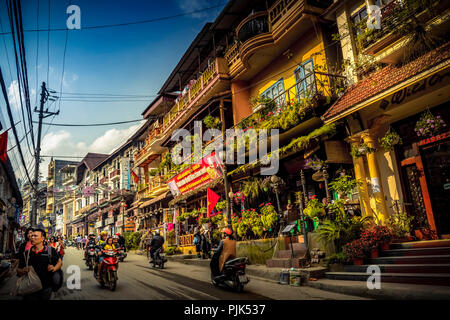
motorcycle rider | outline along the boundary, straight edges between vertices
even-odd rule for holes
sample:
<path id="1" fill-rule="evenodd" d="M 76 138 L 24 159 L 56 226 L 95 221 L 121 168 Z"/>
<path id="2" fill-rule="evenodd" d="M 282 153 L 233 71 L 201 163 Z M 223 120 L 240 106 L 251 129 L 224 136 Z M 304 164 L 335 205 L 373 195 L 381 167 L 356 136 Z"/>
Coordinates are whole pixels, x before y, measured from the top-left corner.
<path id="1" fill-rule="evenodd" d="M 105 245 L 108 235 L 107 231 L 102 231 L 100 234 L 100 238 L 97 243 L 96 246 L 97 255 L 96 264 L 94 268 L 94 277 L 97 278 L 98 276 L 98 272 L 100 264 L 100 256 L 102 253 L 103 246 Z"/>
<path id="2" fill-rule="evenodd" d="M 151 260 L 150 263 L 152 263 L 154 259 L 154 253 L 163 246 L 164 242 L 164 238 L 160 236 L 159 231 L 160 230 L 156 230 L 150 244 L 151 249 L 150 250 L 150 256 Z"/>
<path id="3" fill-rule="evenodd" d="M 123 248 L 124 252 L 126 252 L 125 239 L 121 234 L 120 232 L 117 232 L 116 235 L 118 237 L 118 241 L 119 245 Z"/>
<path id="4" fill-rule="evenodd" d="M 219 276 L 224 266 L 226 261 L 230 259 L 236 258 L 237 255 L 236 250 L 236 242 L 233 238 L 232 234 L 232 230 L 228 228 L 223 228 L 221 231 L 222 235 L 222 239 L 212 258 L 210 264 L 211 271 L 214 277 Z"/>
<path id="5" fill-rule="evenodd" d="M 100 281 L 100 274 L 102 263 L 105 257 L 103 253 L 103 251 L 112 250 L 116 250 L 116 248 L 113 242 L 115 240 L 111 237 L 107 237 L 107 239 L 102 245 L 102 247 L 100 253 L 99 260 L 97 268 L 98 268 L 97 273 L 97 280 Z"/>
<path id="6" fill-rule="evenodd" d="M 88 237 L 88 241 L 85 248 L 84 260 L 86 260 L 87 259 L 88 249 L 90 246 L 94 246 L 95 248 L 96 244 L 95 235 L 92 233 L 90 233 Z"/>

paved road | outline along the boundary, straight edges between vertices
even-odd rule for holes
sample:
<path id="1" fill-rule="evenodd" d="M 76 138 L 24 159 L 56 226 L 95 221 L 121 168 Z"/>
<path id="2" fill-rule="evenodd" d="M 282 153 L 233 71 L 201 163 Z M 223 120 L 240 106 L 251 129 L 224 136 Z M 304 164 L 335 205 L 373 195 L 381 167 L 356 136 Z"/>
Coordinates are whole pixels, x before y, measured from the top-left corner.
<path id="1" fill-rule="evenodd" d="M 81 273 L 81 290 L 70 290 L 65 286 L 54 295 L 52 299 L 73 300 L 95 299 L 134 300 L 217 300 L 265 300 L 269 299 L 292 300 L 311 300 L 324 299 L 331 300 L 354 299 L 362 299 L 356 297 L 330 292 L 308 287 L 297 287 L 285 286 L 266 280 L 250 277 L 251 281 L 245 288 L 244 293 L 238 293 L 222 288 L 211 286 L 208 269 L 198 266 L 192 266 L 174 262 L 168 262 L 164 270 L 152 269 L 145 256 L 130 254 L 124 262 L 120 263 L 118 273 L 118 282 L 116 291 L 112 292 L 107 289 L 102 289 L 93 276 L 93 271 L 89 271 L 82 260 L 82 252 L 70 247 L 64 259 L 63 268 L 66 272 L 69 265 L 76 265 L 80 267 Z M 0 299 L 13 298 L 5 295 L 16 278 L 14 277 L 7 285 L 0 289 Z M 66 274 L 65 280 L 70 276 Z"/>

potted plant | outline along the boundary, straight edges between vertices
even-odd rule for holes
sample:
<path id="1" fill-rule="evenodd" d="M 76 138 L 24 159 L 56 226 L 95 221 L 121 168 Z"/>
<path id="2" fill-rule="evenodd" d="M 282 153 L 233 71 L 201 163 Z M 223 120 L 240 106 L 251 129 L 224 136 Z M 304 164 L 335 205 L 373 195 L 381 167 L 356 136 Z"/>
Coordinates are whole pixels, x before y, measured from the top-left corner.
<path id="1" fill-rule="evenodd" d="M 361 182 L 356 179 L 353 179 L 351 176 L 347 175 L 343 175 L 329 183 L 329 188 L 335 191 L 339 194 L 340 197 L 344 197 L 361 184 Z"/>
<path id="2" fill-rule="evenodd" d="M 214 117 L 210 115 L 209 115 L 205 117 L 203 121 L 205 125 L 208 129 L 220 129 L 221 123 L 220 119 L 218 117 Z"/>
<path id="3" fill-rule="evenodd" d="M 364 155 L 375 152 L 376 150 L 376 149 L 369 147 L 366 143 L 362 143 L 358 146 L 352 146 L 351 154 L 353 158 L 358 158 Z"/>
<path id="4" fill-rule="evenodd" d="M 317 199 L 315 195 L 308 201 L 308 202 L 305 209 L 303 211 L 305 215 L 312 219 L 316 217 L 321 216 L 325 214 L 325 208 L 323 204 Z"/>
<path id="5" fill-rule="evenodd" d="M 439 131 L 442 127 L 446 127 L 446 126 L 445 122 L 441 119 L 441 116 L 435 116 L 428 110 L 422 114 L 419 120 L 416 124 L 414 129 L 417 135 L 417 136 L 421 137 L 432 136 L 439 132 Z"/>
<path id="6" fill-rule="evenodd" d="M 393 150 L 395 145 L 400 145 L 402 144 L 402 140 L 398 134 L 390 128 L 383 137 L 379 139 L 379 142 L 385 151 L 391 151 Z"/>
<path id="7" fill-rule="evenodd" d="M 264 229 L 264 231 L 271 231 L 278 219 L 278 215 L 274 207 L 271 203 L 263 203 L 260 205 L 261 219 L 262 225 Z"/>
<path id="8" fill-rule="evenodd" d="M 364 263 L 364 246 L 360 239 L 357 239 L 343 246 L 343 251 L 346 256 L 350 259 L 352 260 L 354 265 L 363 265 Z"/>
<path id="9" fill-rule="evenodd" d="M 392 233 L 393 238 L 394 238 L 393 242 L 399 242 L 408 241 L 410 238 L 411 227 L 411 223 L 414 217 L 410 217 L 404 212 L 393 213 L 387 220 L 387 223 Z"/>

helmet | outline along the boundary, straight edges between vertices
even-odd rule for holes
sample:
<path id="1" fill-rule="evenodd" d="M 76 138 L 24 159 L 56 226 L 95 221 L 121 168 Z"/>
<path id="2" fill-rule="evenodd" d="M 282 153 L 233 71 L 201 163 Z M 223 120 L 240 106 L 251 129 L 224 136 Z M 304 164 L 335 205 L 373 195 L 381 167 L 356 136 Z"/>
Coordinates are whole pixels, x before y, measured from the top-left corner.
<path id="1" fill-rule="evenodd" d="M 102 231 L 100 234 L 101 236 L 108 235 L 108 232 L 106 231 Z"/>
<path id="2" fill-rule="evenodd" d="M 159 235 L 160 234 L 159 230 L 155 230 L 154 233 L 155 235 Z"/>
<path id="3" fill-rule="evenodd" d="M 223 228 L 221 231 L 221 233 L 224 233 L 228 235 L 232 235 L 232 230 L 228 228 Z"/>
<path id="4" fill-rule="evenodd" d="M 96 235 L 92 233 L 91 234 L 90 232 L 89 237 L 94 236 Z"/>
<path id="5" fill-rule="evenodd" d="M 114 235 L 119 236 L 121 235 L 120 232 L 118 232 Z"/>
<path id="6" fill-rule="evenodd" d="M 118 239 L 118 237 L 119 236 L 115 235 L 111 238 L 116 239 Z"/>

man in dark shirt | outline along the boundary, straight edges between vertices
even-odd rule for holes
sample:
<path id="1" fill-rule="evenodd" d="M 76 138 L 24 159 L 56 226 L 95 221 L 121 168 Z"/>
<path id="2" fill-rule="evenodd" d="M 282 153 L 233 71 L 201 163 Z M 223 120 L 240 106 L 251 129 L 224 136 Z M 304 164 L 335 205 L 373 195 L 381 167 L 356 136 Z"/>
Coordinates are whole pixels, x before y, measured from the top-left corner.
<path id="1" fill-rule="evenodd" d="M 56 250 L 52 247 L 48 247 L 43 244 L 46 234 L 44 230 L 36 228 L 31 237 L 31 240 L 33 247 L 21 256 L 17 273 L 20 276 L 27 274 L 29 270 L 26 266 L 26 258 L 29 254 L 28 266 L 32 266 L 40 279 L 42 284 L 42 290 L 28 295 L 23 296 L 23 300 L 48 300 L 51 298 L 52 288 L 52 279 L 53 273 L 60 269 L 62 265 L 62 262 Z M 51 257 L 49 257 L 48 250 L 51 250 Z"/>
<path id="2" fill-rule="evenodd" d="M 155 234 L 152 239 L 150 244 L 151 250 L 150 248 L 150 253 L 151 263 L 154 259 L 154 254 L 157 250 L 163 246 L 164 242 L 164 238 L 160 236 L 158 229 L 157 231 L 156 229 Z"/>

